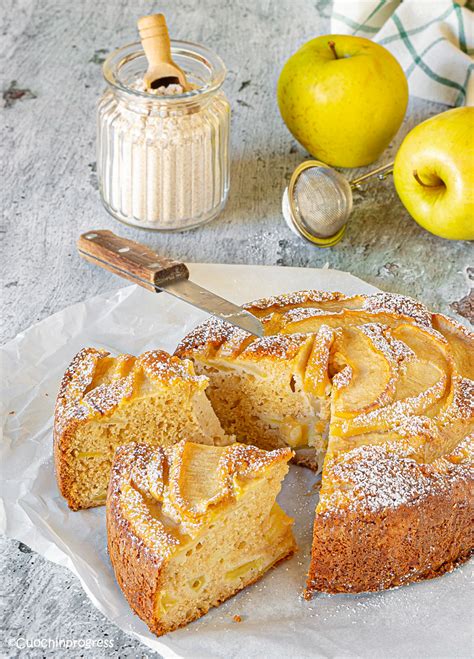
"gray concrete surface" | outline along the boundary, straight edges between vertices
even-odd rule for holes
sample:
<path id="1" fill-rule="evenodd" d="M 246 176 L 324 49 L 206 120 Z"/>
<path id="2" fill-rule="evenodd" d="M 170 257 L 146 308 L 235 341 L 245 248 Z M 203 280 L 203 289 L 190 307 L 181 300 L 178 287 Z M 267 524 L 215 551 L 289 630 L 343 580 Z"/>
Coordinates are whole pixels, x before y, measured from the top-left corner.
<path id="1" fill-rule="evenodd" d="M 307 155 L 293 140 L 280 119 L 275 100 L 275 85 L 282 63 L 303 41 L 329 30 L 330 0 L 243 0 L 234 4 L 223 0 L 135 1 L 1 0 L 0 84 L 2 92 L 0 178 L 4 206 L 1 227 L 2 317 L 1 338 L 4 342 L 35 322 L 86 297 L 123 285 L 121 281 L 80 261 L 74 250 L 77 234 L 91 228 L 110 228 L 130 238 L 145 241 L 163 253 L 191 262 L 250 263 L 318 267 L 325 265 L 349 271 L 383 289 L 412 295 L 466 323 L 473 312 L 474 254 L 469 243 L 444 241 L 425 232 L 410 218 L 397 198 L 391 181 L 368 184 L 364 193 L 359 195 L 345 240 L 330 250 L 318 250 L 294 236 L 283 222 L 280 210 L 281 194 L 291 171 Z M 100 64 L 110 50 L 136 39 L 135 21 L 140 14 L 161 10 L 167 14 L 172 36 L 205 43 L 221 55 L 229 68 L 225 89 L 232 104 L 232 183 L 229 204 L 220 218 L 208 226 L 188 233 L 168 235 L 141 232 L 117 224 L 101 206 L 97 189 L 95 153 L 95 104 L 103 87 Z M 3 638 L 108 638 L 114 641 L 114 651 L 74 651 L 67 656 L 153 656 L 145 647 L 123 634 L 103 617 L 87 599 L 75 577 L 66 570 L 50 563 L 14 540 L 1 539 L 1 589 L 5 602 L 1 632 Z M 420 120 L 446 109 L 442 106 L 412 99 L 401 131 L 380 162 L 391 160 L 403 136 Z M 53 656 L 49 651 L 16 651 L 0 647 L 0 656 Z"/>

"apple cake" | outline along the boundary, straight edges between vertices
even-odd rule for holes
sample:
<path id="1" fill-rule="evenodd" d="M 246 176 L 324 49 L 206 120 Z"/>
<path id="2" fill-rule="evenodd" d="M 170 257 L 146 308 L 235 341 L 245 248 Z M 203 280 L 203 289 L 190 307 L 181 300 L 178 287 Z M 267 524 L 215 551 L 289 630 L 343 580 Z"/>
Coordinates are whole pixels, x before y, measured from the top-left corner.
<path id="1" fill-rule="evenodd" d="M 308 598 L 316 590 L 331 592 L 355 592 L 379 590 L 441 574 L 469 557 L 473 544 L 474 334 L 445 316 L 430 313 L 425 306 L 407 297 L 386 293 L 347 297 L 339 293 L 304 291 L 253 302 L 245 308 L 263 321 L 266 336 L 259 339 L 226 323 L 212 318 L 191 332 L 178 347 L 175 355 L 193 360 L 196 372 L 209 378 L 207 393 L 225 431 L 265 449 L 292 448 L 302 461 L 322 469 L 321 493 L 315 514 L 312 553 L 306 592 Z"/>
<path id="2" fill-rule="evenodd" d="M 153 446 L 149 444 L 129 443 L 117 449 L 109 483 L 106 511 L 109 554 L 118 583 L 130 605 L 156 635 L 162 635 L 194 620 L 259 578 L 275 564 L 291 555 L 296 548 L 291 529 L 292 521 L 275 502 L 292 453 L 288 447 L 269 452 L 239 443 L 224 447 L 182 441 L 169 447 Z"/>
<path id="3" fill-rule="evenodd" d="M 56 403 L 54 423 L 54 450 L 57 481 L 61 492 L 73 510 L 105 504 L 108 481 L 115 449 L 125 443 L 136 441 L 162 446 L 169 446 L 185 438 L 198 443 L 223 445 L 229 442 L 205 394 L 208 381 L 205 376 L 196 375 L 191 361 L 179 359 L 159 350 L 147 352 L 138 357 L 125 354 L 113 357 L 106 351 L 87 347 L 76 355 L 63 377 Z"/>

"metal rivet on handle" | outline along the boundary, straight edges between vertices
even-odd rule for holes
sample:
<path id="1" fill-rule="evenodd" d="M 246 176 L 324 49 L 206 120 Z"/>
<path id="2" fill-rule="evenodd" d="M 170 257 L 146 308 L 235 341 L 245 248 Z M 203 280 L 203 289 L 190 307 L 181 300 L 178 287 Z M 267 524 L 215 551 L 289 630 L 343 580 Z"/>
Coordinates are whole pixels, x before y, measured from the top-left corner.
<path id="1" fill-rule="evenodd" d="M 96 233 L 93 233 L 86 235 L 86 239 L 92 240 L 96 238 L 97 236 L 97 234 Z"/>
<path id="2" fill-rule="evenodd" d="M 125 253 L 131 250 L 130 249 L 129 247 L 123 247 L 118 250 L 118 253 Z"/>
<path id="3" fill-rule="evenodd" d="M 149 264 L 148 263 L 148 267 L 153 268 L 160 268 L 162 267 L 160 263 L 154 262 Z"/>

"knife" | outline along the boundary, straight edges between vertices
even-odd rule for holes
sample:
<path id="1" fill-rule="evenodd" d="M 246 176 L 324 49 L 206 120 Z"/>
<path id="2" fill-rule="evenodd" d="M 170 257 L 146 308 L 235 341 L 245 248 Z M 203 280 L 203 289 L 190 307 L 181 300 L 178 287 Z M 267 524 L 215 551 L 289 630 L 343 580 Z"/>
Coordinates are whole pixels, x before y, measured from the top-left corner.
<path id="1" fill-rule="evenodd" d="M 145 245 L 120 237 L 108 230 L 91 230 L 81 235 L 76 243 L 80 255 L 87 260 L 141 286 L 150 291 L 158 293 L 164 291 L 194 306 L 259 337 L 264 337 L 264 329 L 259 319 L 235 304 L 190 281 L 188 268 L 185 264 L 160 256 Z"/>

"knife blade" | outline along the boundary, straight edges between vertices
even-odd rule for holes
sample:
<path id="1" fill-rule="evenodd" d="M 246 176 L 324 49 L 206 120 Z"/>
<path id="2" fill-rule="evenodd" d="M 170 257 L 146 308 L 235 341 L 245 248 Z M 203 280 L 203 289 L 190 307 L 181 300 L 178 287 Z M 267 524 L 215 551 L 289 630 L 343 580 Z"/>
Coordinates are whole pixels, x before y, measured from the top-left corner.
<path id="1" fill-rule="evenodd" d="M 189 280 L 189 271 L 185 264 L 162 257 L 144 245 L 121 237 L 108 230 L 93 230 L 80 235 L 77 244 L 79 254 L 85 259 L 153 292 L 166 292 L 216 317 L 259 337 L 265 336 L 263 326 L 259 319 L 237 305 L 219 296 Z"/>
<path id="2" fill-rule="evenodd" d="M 230 323 L 259 337 L 263 337 L 264 333 L 263 326 L 259 319 L 254 316 L 240 307 L 200 286 L 187 279 L 183 279 L 165 284 L 160 289 L 202 310 L 207 312 L 220 319 Z"/>

